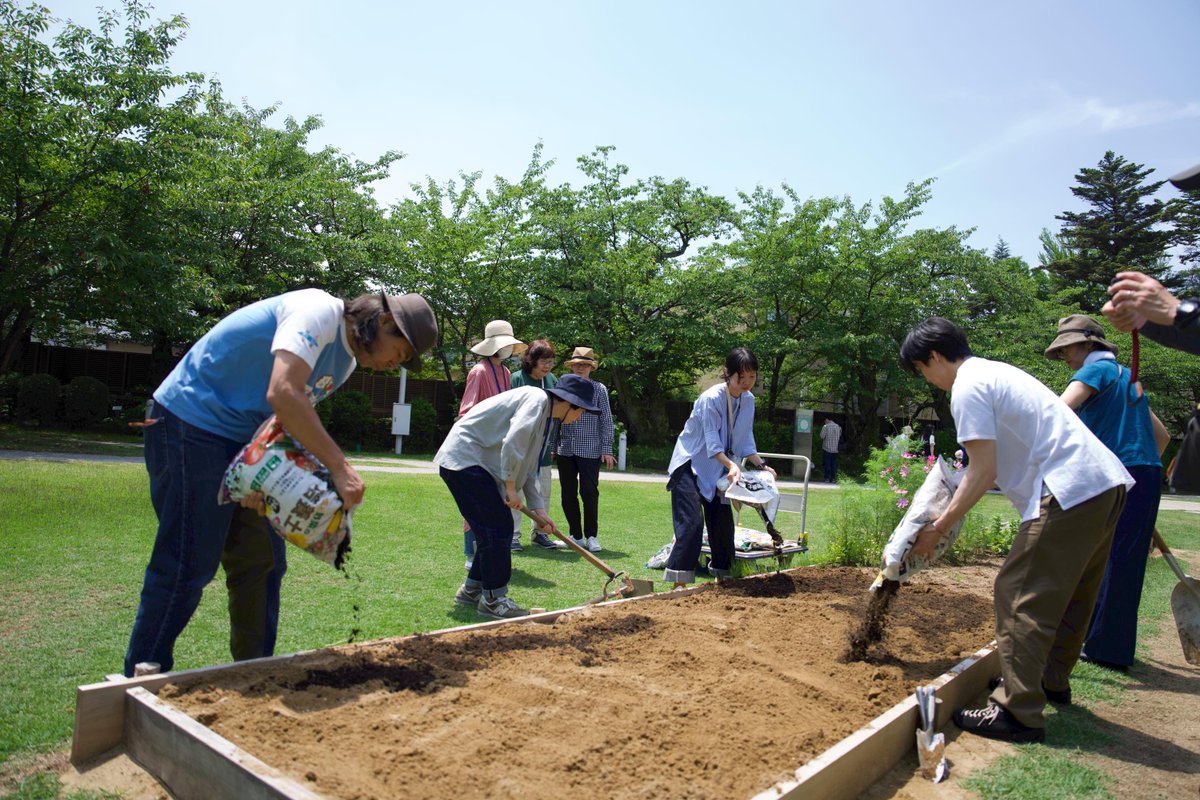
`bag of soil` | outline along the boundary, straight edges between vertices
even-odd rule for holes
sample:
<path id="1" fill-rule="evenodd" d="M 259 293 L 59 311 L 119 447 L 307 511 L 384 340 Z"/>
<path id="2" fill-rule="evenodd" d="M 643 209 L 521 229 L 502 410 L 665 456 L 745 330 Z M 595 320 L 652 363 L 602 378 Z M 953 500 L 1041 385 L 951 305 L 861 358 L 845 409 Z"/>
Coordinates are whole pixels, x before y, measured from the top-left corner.
<path id="1" fill-rule="evenodd" d="M 273 415 L 258 430 L 247 446 L 236 456 L 227 469 L 217 499 L 220 504 L 237 502 L 254 493 L 263 493 L 270 528 L 287 541 L 339 569 L 351 542 L 351 512 L 343 510 L 343 502 L 334 487 L 329 473 L 319 461 L 291 438 Z"/>
<path id="2" fill-rule="evenodd" d="M 939 541 L 931 556 L 914 556 L 910 552 L 919 531 L 927 524 L 937 519 L 949 504 L 964 473 L 951 470 L 944 459 L 939 458 L 914 496 L 903 518 L 894 531 L 884 549 L 881 570 L 870 590 L 874 591 L 885 580 L 904 582 L 914 573 L 931 565 L 953 544 L 961 529 L 963 520 L 959 520 Z"/>

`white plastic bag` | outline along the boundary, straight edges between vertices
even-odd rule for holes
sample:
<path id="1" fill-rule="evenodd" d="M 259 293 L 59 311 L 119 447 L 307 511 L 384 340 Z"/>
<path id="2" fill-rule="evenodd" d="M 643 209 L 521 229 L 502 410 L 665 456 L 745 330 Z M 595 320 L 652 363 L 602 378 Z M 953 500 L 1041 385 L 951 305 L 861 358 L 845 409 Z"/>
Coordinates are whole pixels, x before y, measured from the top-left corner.
<path id="1" fill-rule="evenodd" d="M 943 459 L 939 458 L 914 496 L 903 518 L 894 531 L 884 549 L 880 574 L 875 583 L 877 586 L 883 579 L 904 582 L 914 573 L 931 565 L 953 544 L 961 529 L 963 520 L 956 522 L 948 532 L 941 537 L 931 556 L 914 556 L 910 552 L 918 533 L 924 526 L 938 518 L 948 506 L 961 480 L 963 473 L 952 470 Z"/>
<path id="2" fill-rule="evenodd" d="M 351 541 L 351 512 L 345 511 L 327 470 L 309 453 L 289 436 L 275 416 L 271 416 L 258 430 L 247 446 L 236 456 L 227 469 L 217 497 L 218 504 L 237 502 L 256 492 L 263 493 L 270 528 L 287 541 L 339 569 Z"/>
<path id="3" fill-rule="evenodd" d="M 717 487 L 724 495 L 730 501 L 763 508 L 768 519 L 773 523 L 780 503 L 780 497 L 774 476 L 766 470 L 750 470 L 742 472 L 739 481 L 731 488 L 723 475 L 718 481 Z"/>

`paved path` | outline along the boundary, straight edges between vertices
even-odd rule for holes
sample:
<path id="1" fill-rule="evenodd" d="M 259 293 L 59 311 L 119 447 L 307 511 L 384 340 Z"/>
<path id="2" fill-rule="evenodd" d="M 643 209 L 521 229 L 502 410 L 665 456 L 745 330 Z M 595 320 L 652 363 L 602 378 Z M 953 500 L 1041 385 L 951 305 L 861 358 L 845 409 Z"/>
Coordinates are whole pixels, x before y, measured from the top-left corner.
<path id="1" fill-rule="evenodd" d="M 360 472 L 379 472 L 399 474 L 437 474 L 437 468 L 429 461 L 414 459 L 375 457 L 356 458 L 352 456 L 350 460 Z M 121 456 L 6 450 L 0 450 L 0 460 L 82 461 L 100 463 L 120 463 L 143 464 L 142 456 Z M 665 474 L 623 472 L 601 469 L 600 480 L 666 484 L 667 478 Z M 1159 505 L 1162 510 L 1177 510 L 1200 514 L 1200 496 L 1179 496 L 1164 494 Z M 786 491 L 795 492 L 803 489 L 803 482 L 784 479 L 778 482 L 779 487 Z M 809 482 L 809 491 L 824 491 L 836 489 L 838 485 L 819 482 Z M 557 469 L 552 473 L 557 478 Z"/>

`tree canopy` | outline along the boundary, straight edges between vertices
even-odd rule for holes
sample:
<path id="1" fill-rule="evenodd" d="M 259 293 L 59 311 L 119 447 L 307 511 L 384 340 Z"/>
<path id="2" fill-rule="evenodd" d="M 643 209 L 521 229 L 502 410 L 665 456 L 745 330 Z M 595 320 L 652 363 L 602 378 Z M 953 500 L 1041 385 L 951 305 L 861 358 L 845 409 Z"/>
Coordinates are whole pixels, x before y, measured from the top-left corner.
<path id="1" fill-rule="evenodd" d="M 1030 267 L 1000 237 L 990 252 L 969 246 L 970 228 L 921 226 L 921 212 L 936 188 L 931 181 L 909 184 L 899 198 L 809 197 L 789 184 L 756 187 L 729 200 L 680 176 L 633 176 L 609 145 L 576 158 L 577 183 L 553 183 L 541 143 L 521 175 L 484 180 L 482 171 L 427 178 L 388 208 L 377 202 L 372 187 L 402 155 L 396 149 L 367 160 L 309 142 L 321 118 L 278 118 L 279 108 L 230 103 L 204 74 L 172 72 L 170 58 L 187 25 L 181 16 L 153 22 L 137 0 L 126 0 L 121 12 L 101 12 L 96 30 L 56 22 L 42 6 L 0 3 L 0 373 L 11 369 L 28 338 L 125 337 L 152 345 L 164 358 L 193 342 L 219 318 L 256 299 L 312 285 L 346 297 L 365 291 L 420 291 L 435 309 L 441 332 L 426 374 L 458 382 L 470 365 L 469 349 L 491 319 L 509 319 L 522 339 L 548 338 L 563 354 L 579 344 L 595 348 L 618 415 L 635 441 L 668 442 L 667 400 L 692 398 L 699 378 L 717 373 L 731 345 L 747 344 L 759 357 L 765 415 L 799 404 L 830 407 L 845 415 L 847 441 L 860 448 L 880 441 L 883 413 L 899 401 L 903 415 L 928 407 L 949 423 L 947 397 L 898 368 L 898 345 L 913 324 L 935 313 L 962 323 L 977 353 L 1015 363 L 1059 390 L 1069 375 L 1041 355 L 1060 316 L 1097 310 L 1114 272 L 1139 268 L 1173 285 L 1196 278 L 1175 265 L 1196 263 L 1200 233 L 1198 192 L 1162 200 L 1151 170 L 1108 151 L 1096 167 L 1080 169 L 1072 190 L 1084 207 L 1059 214 L 1060 231 L 1043 230 L 1039 265 Z M 1143 381 L 1163 419 L 1180 423 L 1200 393 L 1197 360 L 1145 344 Z M 1110 334 L 1126 354 L 1129 336 Z"/>

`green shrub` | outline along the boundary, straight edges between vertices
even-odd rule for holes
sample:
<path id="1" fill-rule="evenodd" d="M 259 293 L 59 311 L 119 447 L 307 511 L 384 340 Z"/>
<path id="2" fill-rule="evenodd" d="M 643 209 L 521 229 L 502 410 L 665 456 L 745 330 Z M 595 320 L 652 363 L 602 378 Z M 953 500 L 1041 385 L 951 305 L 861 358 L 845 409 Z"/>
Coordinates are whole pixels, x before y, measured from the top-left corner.
<path id="1" fill-rule="evenodd" d="M 377 443 L 378 437 L 376 419 L 372 413 L 370 398 L 364 393 L 356 391 L 334 392 L 334 394 L 324 403 L 330 406 L 327 428 L 333 439 L 345 449 L 370 448 Z"/>
<path id="2" fill-rule="evenodd" d="M 754 439 L 758 450 L 762 452 L 792 453 L 792 430 L 790 424 L 773 422 L 766 419 L 756 419 L 753 428 Z"/>
<path id="3" fill-rule="evenodd" d="M 73 379 L 62 388 L 63 419 L 67 426 L 73 428 L 89 427 L 103 421 L 110 413 L 110 396 L 108 386 L 97 379 L 86 376 L 80 376 Z"/>
<path id="4" fill-rule="evenodd" d="M 15 412 L 16 419 L 22 422 L 37 422 L 42 425 L 49 425 L 56 418 L 61 392 L 61 385 L 57 378 L 47 374 L 35 374 L 22 377 L 18 384 Z"/>
<path id="5" fill-rule="evenodd" d="M 430 401 L 423 397 L 415 397 L 411 404 L 410 434 L 404 439 L 404 449 L 409 451 L 422 453 L 433 452 L 440 443 L 439 431 L 437 427 L 436 410 Z"/>
<path id="6" fill-rule="evenodd" d="M 669 444 L 649 445 L 642 444 L 634 445 L 627 445 L 627 468 L 631 469 L 635 468 L 647 470 L 666 471 L 674 448 L 674 441 Z M 615 451 L 618 443 L 614 440 L 614 458 L 618 455 Z"/>
<path id="7" fill-rule="evenodd" d="M 19 385 L 22 375 L 16 372 L 10 372 L 0 376 L 0 418 L 7 419 L 11 418 L 14 414 Z"/>
<path id="8" fill-rule="evenodd" d="M 934 461 L 914 453 L 919 443 L 903 435 L 890 439 L 885 448 L 871 448 L 864 471 L 865 488 L 860 488 L 844 480 L 839 503 L 833 517 L 826 561 L 835 564 L 859 566 L 878 566 L 883 548 L 902 519 L 913 496 L 934 466 Z M 949 562 L 990 553 L 1004 555 L 1010 548 L 1019 521 L 994 517 L 990 525 L 983 524 L 977 513 L 968 513 L 958 538 L 944 556 Z"/>

